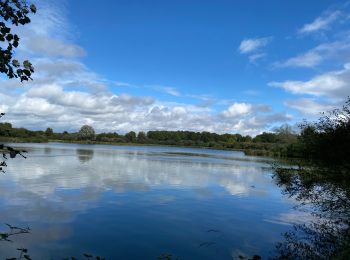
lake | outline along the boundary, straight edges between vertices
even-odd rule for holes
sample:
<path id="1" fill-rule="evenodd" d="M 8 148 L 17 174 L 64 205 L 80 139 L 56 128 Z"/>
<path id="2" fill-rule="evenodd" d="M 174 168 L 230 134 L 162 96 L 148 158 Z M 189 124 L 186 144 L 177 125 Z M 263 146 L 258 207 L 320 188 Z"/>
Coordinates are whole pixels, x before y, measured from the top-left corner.
<path id="1" fill-rule="evenodd" d="M 71 256 L 80 257 L 84 252 L 106 257 L 108 259 L 156 259 L 162 254 L 166 253 L 181 259 L 237 259 L 239 255 L 250 256 L 258 254 L 265 258 L 274 254 L 275 244 L 282 239 L 282 233 L 290 229 L 294 223 L 308 222 L 308 216 L 294 209 L 295 201 L 281 194 L 281 190 L 272 180 L 271 158 L 245 156 L 243 152 L 202 149 L 150 146 L 130 146 L 88 145 L 50 143 L 46 144 L 15 144 L 28 150 L 28 158 L 9 159 L 6 174 L 0 174 L 0 230 L 7 230 L 6 223 L 16 226 L 32 228 L 30 234 L 22 234 L 11 237 L 12 243 L 0 240 L 0 253 L 2 258 L 19 256 L 16 248 L 23 247 L 28 248 L 32 259 L 60 259 Z"/>

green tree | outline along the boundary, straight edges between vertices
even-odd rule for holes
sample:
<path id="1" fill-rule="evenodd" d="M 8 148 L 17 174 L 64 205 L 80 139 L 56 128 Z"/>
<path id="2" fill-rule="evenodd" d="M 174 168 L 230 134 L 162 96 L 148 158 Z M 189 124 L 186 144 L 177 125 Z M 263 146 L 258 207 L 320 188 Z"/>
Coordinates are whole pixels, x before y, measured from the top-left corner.
<path id="1" fill-rule="evenodd" d="M 9 136 L 11 135 L 11 131 L 12 127 L 11 123 L 4 122 L 6 123 L 0 123 L 0 136 Z"/>
<path id="2" fill-rule="evenodd" d="M 254 142 L 261 143 L 261 142 L 264 143 L 275 143 L 277 141 L 276 134 L 272 133 L 264 132 L 263 133 L 256 136 L 253 140 Z"/>
<path id="3" fill-rule="evenodd" d="M 138 133 L 137 138 L 137 142 L 142 143 L 144 143 L 147 139 L 145 132 L 142 131 Z"/>
<path id="4" fill-rule="evenodd" d="M 128 143 L 129 142 L 134 142 L 132 143 L 136 142 L 136 133 L 133 131 L 131 131 L 125 135 L 125 137 Z"/>
<path id="5" fill-rule="evenodd" d="M 95 136 L 95 131 L 93 127 L 88 125 L 83 125 L 79 131 L 78 134 L 78 138 L 81 140 L 94 140 Z"/>
<path id="6" fill-rule="evenodd" d="M 48 136 L 52 136 L 53 134 L 53 129 L 51 128 L 47 128 L 45 132 L 45 135 Z"/>
<path id="7" fill-rule="evenodd" d="M 283 124 L 283 125 L 279 127 L 274 129 L 275 134 L 276 133 L 278 141 L 282 143 L 292 143 L 296 141 L 297 137 L 297 136 L 290 125 L 286 124 Z"/>
<path id="8" fill-rule="evenodd" d="M 342 107 L 342 108 L 333 110 L 326 113 L 316 122 L 312 123 L 308 122 L 304 122 L 301 126 L 301 133 L 298 139 L 300 151 L 303 157 L 323 162 L 324 163 L 345 163 L 349 164 L 350 160 L 350 96 L 348 99 Z"/>

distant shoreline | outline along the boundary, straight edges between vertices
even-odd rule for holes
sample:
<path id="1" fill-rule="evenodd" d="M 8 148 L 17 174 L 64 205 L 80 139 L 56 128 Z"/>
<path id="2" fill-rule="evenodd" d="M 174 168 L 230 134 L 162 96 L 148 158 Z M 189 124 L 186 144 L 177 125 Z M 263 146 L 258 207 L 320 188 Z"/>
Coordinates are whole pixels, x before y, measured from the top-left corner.
<path id="1" fill-rule="evenodd" d="M 232 148 L 214 147 L 202 146 L 190 145 L 172 144 L 152 143 L 126 142 L 128 143 L 122 142 L 112 142 L 90 141 L 77 141 L 67 140 L 49 139 L 46 141 L 40 140 L 36 140 L 32 138 L 24 138 L 0 137 L 0 142 L 7 143 L 55 143 L 78 144 L 88 144 L 92 145 L 97 144 L 107 145 L 130 146 L 157 146 L 170 147 L 193 148 L 208 149 L 212 150 L 233 151 L 240 151 L 247 155 L 251 156 L 274 157 L 280 158 L 282 157 L 287 158 L 278 154 L 277 154 L 270 150 L 260 149 L 252 149 Z M 255 143 L 258 145 L 260 143 Z"/>

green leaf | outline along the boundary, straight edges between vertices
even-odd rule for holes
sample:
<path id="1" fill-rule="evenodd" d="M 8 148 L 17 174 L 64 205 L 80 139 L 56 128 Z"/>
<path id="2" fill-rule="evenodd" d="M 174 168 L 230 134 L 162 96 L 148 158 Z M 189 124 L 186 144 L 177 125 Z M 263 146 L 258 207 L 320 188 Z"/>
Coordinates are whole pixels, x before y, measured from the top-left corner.
<path id="1" fill-rule="evenodd" d="M 32 13 L 36 13 L 37 11 L 37 9 L 35 5 L 33 4 L 31 4 L 30 7 L 30 9 Z"/>
<path id="2" fill-rule="evenodd" d="M 20 65 L 19 61 L 14 59 L 12 62 L 12 65 L 15 67 L 19 67 Z"/>
<path id="3" fill-rule="evenodd" d="M 26 59 L 23 63 L 24 68 L 30 70 L 32 69 L 32 64 L 27 60 Z"/>

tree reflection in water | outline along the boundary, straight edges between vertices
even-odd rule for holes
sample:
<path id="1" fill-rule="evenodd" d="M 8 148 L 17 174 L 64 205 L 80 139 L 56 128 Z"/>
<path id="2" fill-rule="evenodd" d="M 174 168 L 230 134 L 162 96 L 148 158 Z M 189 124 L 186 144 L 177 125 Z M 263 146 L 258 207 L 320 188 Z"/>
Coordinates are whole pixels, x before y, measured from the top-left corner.
<path id="1" fill-rule="evenodd" d="M 24 234 L 29 234 L 30 232 L 30 228 L 28 227 L 24 228 L 10 225 L 11 224 L 4 224 L 8 227 L 8 231 L 1 231 L 0 234 L 0 243 L 1 241 L 10 242 L 14 242 L 11 239 L 19 235 Z M 8 260 L 21 260 L 23 259 L 30 260 L 32 259 L 27 248 L 19 247 L 21 248 L 16 248 L 18 252 L 18 256 L 17 257 L 5 258 Z M 87 253 L 83 253 L 83 255 L 84 259 L 88 259 L 105 260 L 105 258 L 99 256 L 95 256 L 91 254 Z M 64 260 L 76 260 L 79 258 L 73 257 L 66 257 L 68 258 L 64 258 Z"/>
<path id="2" fill-rule="evenodd" d="M 294 224 L 293 229 L 284 234 L 284 240 L 276 245 L 277 255 L 276 259 L 346 259 L 350 254 L 349 246 L 350 236 L 349 226 L 350 216 L 350 186 L 349 167 L 323 167 L 311 166 L 297 169 L 275 168 L 274 178 L 278 186 L 282 188 L 283 193 L 295 199 L 299 204 L 299 209 L 310 211 L 313 219 L 307 224 Z"/>
<path id="3" fill-rule="evenodd" d="M 77 149 L 76 152 L 78 156 L 79 161 L 82 163 L 88 162 L 89 161 L 93 158 L 94 154 L 94 150 L 90 149 Z"/>

